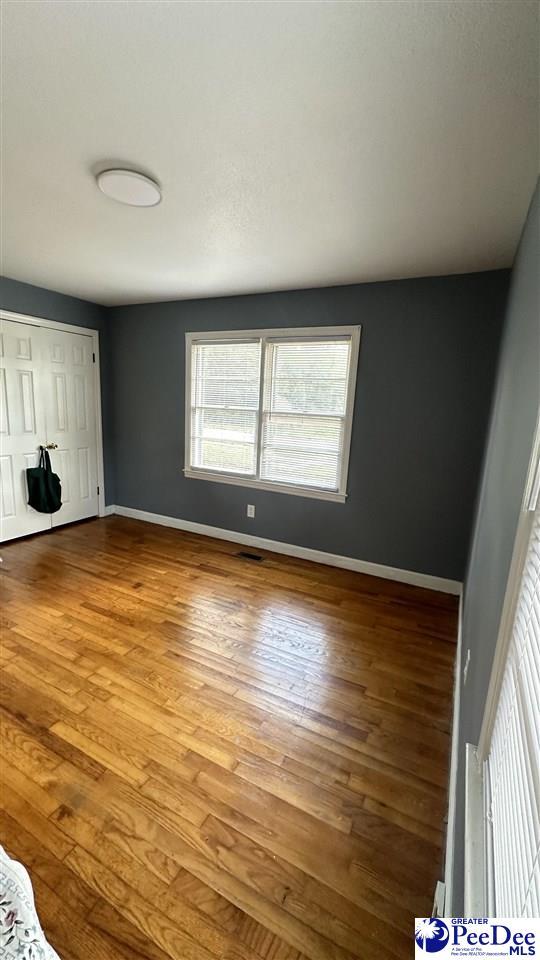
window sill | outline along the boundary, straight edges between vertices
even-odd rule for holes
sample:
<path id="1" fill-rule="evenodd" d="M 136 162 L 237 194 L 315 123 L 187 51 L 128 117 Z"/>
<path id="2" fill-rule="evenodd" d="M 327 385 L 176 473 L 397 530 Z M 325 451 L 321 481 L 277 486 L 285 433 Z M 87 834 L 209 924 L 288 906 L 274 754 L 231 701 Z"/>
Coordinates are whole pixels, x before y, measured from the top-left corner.
<path id="1" fill-rule="evenodd" d="M 263 481 L 248 477 L 242 477 L 194 470 L 186 468 L 183 471 L 185 478 L 209 481 L 257 489 L 266 491 L 322 500 L 339 503 L 345 503 L 347 494 L 319 489 Z"/>

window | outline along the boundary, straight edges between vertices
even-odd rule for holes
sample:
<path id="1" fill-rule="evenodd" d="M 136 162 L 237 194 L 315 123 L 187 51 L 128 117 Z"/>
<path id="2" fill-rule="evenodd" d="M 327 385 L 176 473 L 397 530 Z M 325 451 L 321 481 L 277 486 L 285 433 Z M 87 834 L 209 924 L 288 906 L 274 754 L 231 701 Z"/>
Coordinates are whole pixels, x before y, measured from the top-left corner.
<path id="1" fill-rule="evenodd" d="M 186 334 L 186 476 L 256 487 L 339 501 L 345 500 L 360 327 L 347 327 L 192 334 Z"/>
<path id="2" fill-rule="evenodd" d="M 489 826 L 488 887 L 492 894 L 493 916 L 524 917 L 540 917 L 540 508 L 534 514 L 532 531 L 516 606 L 514 625 L 509 644 L 486 764 L 487 794 L 487 818 Z"/>
<path id="3" fill-rule="evenodd" d="M 478 747 L 467 743 L 466 766 L 465 851 L 465 916 L 536 917 L 540 915 L 540 508 L 540 426 L 539 422 L 522 509 L 520 513 L 492 671 Z"/>

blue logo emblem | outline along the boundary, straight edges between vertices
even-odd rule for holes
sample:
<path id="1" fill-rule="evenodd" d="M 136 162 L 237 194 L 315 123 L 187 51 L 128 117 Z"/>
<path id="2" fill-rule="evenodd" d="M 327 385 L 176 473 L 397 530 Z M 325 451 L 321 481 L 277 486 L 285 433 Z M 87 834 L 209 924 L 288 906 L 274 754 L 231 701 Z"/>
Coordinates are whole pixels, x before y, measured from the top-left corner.
<path id="1" fill-rule="evenodd" d="M 449 938 L 449 932 L 445 923 L 441 920 L 437 918 L 423 918 L 416 921 L 415 930 L 415 939 L 418 946 L 427 953 L 434 953 L 440 951 L 447 945 Z"/>

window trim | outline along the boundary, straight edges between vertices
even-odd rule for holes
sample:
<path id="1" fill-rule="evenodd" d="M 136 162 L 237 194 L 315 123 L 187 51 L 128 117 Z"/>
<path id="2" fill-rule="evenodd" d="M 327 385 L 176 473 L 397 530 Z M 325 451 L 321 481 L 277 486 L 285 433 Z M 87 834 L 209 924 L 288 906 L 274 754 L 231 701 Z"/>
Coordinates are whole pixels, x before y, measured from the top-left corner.
<path id="1" fill-rule="evenodd" d="M 361 330 L 361 325 L 349 326 L 309 327 L 185 332 L 185 441 L 183 474 L 186 478 L 209 481 L 342 503 L 347 500 L 347 488 Z M 261 418 L 265 345 L 267 341 L 280 338 L 300 339 L 309 338 L 316 339 L 325 338 L 351 337 L 351 345 L 347 390 L 347 402 L 344 417 L 344 431 L 340 483 L 337 491 L 258 479 L 254 476 L 243 476 L 209 470 L 195 469 L 190 466 L 191 442 L 191 363 L 193 342 L 201 341 L 236 340 L 240 342 L 255 339 L 262 340 L 259 420 L 257 439 L 257 470 L 259 466 L 261 443 Z"/>
<path id="2" fill-rule="evenodd" d="M 507 581 L 488 690 L 484 705 L 482 722 L 478 746 L 466 744 L 465 836 L 464 841 L 465 866 L 464 877 L 464 916 L 469 917 L 492 915 L 495 895 L 493 865 L 492 829 L 488 816 L 488 801 L 490 789 L 488 760 L 500 696 L 514 629 L 524 570 L 535 520 L 535 512 L 540 504 L 540 413 L 537 420 L 523 496 L 515 534 L 513 551 Z"/>

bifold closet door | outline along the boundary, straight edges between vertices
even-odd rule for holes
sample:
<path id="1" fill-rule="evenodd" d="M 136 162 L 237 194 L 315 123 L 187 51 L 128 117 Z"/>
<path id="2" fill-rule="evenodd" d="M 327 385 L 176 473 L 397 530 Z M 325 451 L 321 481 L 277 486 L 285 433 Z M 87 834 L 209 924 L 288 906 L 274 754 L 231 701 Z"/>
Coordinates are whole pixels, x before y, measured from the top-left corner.
<path id="1" fill-rule="evenodd" d="M 92 336 L 25 324 L 3 318 L 0 325 L 0 539 L 6 540 L 50 529 L 58 525 L 98 515 L 96 402 Z M 58 448 L 50 450 L 53 470 L 59 475 L 62 487 L 62 508 L 53 515 L 38 513 L 28 506 L 26 468 L 38 465 L 39 445 L 56 444 Z"/>
<path id="2" fill-rule="evenodd" d="M 55 329 L 42 328 L 43 338 L 43 382 L 47 442 L 57 444 L 57 448 L 49 450 L 53 471 L 59 475 L 62 487 L 62 507 L 52 518 L 52 527 L 98 515 L 98 501 L 95 384 L 91 337 Z"/>
<path id="3" fill-rule="evenodd" d="M 45 411 L 43 401 L 41 328 L 3 319 L 0 324 L 0 538 L 6 540 L 46 530 L 51 528 L 51 516 L 37 512 L 29 506 L 26 479 L 26 468 L 38 466 L 38 447 L 46 438 Z"/>

